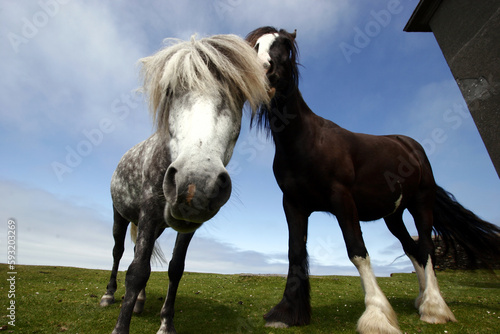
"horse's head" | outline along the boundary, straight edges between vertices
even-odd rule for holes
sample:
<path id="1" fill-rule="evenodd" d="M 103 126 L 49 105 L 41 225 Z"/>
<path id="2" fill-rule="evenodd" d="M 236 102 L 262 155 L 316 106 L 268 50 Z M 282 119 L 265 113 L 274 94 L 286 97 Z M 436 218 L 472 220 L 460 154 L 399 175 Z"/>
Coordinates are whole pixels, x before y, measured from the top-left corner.
<path id="1" fill-rule="evenodd" d="M 296 31 L 290 33 L 283 29 L 279 30 L 272 27 L 262 27 L 251 32 L 247 35 L 246 39 L 256 51 L 268 78 L 271 89 L 277 94 L 286 96 L 290 90 L 298 86 L 298 66 L 297 62 L 298 56 L 298 51 L 295 39 L 296 35 Z"/>
<path id="2" fill-rule="evenodd" d="M 247 99 L 254 111 L 261 103 L 268 103 L 267 84 L 262 68 L 253 50 L 243 39 L 233 35 L 219 35 L 208 38 L 177 43 L 160 51 L 155 55 L 142 59 L 144 66 L 145 88 L 150 96 L 151 107 L 160 135 L 164 136 L 170 153 L 171 162 L 166 171 L 163 182 L 163 190 L 166 201 L 164 214 L 166 223 L 177 231 L 184 232 L 194 231 L 204 222 L 212 218 L 227 201 L 231 193 L 231 179 L 225 167 L 229 162 L 240 131 L 243 104 Z"/>
<path id="3" fill-rule="evenodd" d="M 169 144 L 172 162 L 166 172 L 163 183 L 164 194 L 167 201 L 165 209 L 165 218 L 168 225 L 181 232 L 194 230 L 204 222 L 213 217 L 228 200 L 231 193 L 231 179 L 225 167 L 229 161 L 240 130 L 241 115 L 228 107 L 217 94 L 212 94 L 201 95 L 189 92 L 185 97 L 176 101 L 171 105 L 169 116 L 168 128 L 170 139 Z"/>

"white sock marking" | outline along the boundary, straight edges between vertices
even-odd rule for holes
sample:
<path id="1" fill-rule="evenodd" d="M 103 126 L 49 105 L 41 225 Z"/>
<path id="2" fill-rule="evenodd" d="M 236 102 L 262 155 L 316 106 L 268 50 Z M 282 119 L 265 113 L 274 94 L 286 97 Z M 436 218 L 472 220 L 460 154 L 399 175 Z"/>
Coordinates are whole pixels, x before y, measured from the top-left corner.
<path id="1" fill-rule="evenodd" d="M 361 333 L 401 333 L 399 329 L 396 315 L 386 297 L 378 285 L 376 278 L 371 267 L 369 255 L 365 258 L 354 256 L 351 260 L 360 273 L 362 286 L 365 293 L 365 303 L 366 309 L 365 311 L 358 321 L 357 330 Z"/>

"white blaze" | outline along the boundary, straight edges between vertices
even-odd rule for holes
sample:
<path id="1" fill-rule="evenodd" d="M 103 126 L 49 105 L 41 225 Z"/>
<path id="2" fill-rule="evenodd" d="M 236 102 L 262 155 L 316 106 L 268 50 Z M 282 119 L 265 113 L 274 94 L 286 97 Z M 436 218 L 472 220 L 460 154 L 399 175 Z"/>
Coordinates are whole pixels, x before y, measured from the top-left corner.
<path id="1" fill-rule="evenodd" d="M 270 67 L 270 63 L 271 57 L 270 58 L 269 51 L 271 46 L 275 40 L 279 35 L 278 33 L 274 33 L 272 34 L 266 34 L 262 36 L 258 39 L 256 43 L 258 56 L 261 61 L 266 69 Z"/>

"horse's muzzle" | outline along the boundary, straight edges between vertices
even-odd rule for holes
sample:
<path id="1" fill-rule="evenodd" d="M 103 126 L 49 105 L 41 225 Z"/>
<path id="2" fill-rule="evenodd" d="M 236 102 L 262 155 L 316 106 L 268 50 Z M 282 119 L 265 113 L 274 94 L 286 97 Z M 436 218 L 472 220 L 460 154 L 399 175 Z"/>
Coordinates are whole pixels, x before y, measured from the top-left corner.
<path id="1" fill-rule="evenodd" d="M 187 229 L 196 229 L 204 222 L 212 218 L 227 201 L 230 196 L 232 188 L 230 177 L 224 167 L 218 168 L 211 166 L 205 166 L 205 168 L 199 168 L 195 171 L 185 167 L 181 168 L 178 164 L 174 163 L 167 169 L 163 184 L 163 189 L 166 200 L 165 217 L 166 224 L 179 231 Z"/>

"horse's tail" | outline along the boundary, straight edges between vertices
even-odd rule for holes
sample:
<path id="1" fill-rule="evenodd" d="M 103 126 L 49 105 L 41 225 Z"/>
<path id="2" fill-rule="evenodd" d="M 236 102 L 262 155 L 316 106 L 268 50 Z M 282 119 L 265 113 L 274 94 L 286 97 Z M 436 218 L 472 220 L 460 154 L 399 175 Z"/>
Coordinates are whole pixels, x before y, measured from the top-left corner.
<path id="1" fill-rule="evenodd" d="M 493 264 L 497 264 L 500 257 L 500 228 L 479 218 L 475 214 L 458 203 L 453 195 L 442 188 L 438 186 L 436 193 L 436 199 L 434 209 L 434 229 L 437 234 L 443 241 L 447 249 L 451 244 L 456 249 L 457 244 L 463 248 L 473 266 L 477 266 L 479 261 L 488 267 Z"/>
<path id="2" fill-rule="evenodd" d="M 155 245 L 153 249 L 152 257 L 151 258 L 151 262 L 155 264 L 161 264 L 165 263 L 166 264 L 167 262 L 159 244 L 156 240 Z M 134 244 L 136 244 L 137 238 L 138 229 L 136 224 L 132 223 L 131 226 L 130 235 L 131 233 L 131 239 Z"/>

